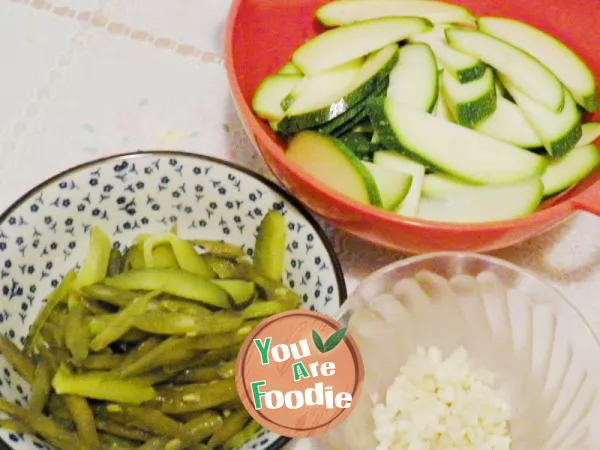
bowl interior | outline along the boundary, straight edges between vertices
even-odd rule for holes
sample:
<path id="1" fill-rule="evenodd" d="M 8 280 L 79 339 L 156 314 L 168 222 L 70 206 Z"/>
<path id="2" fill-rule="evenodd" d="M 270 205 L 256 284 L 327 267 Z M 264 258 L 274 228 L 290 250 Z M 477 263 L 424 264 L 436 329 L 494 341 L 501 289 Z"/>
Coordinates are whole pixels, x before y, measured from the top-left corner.
<path id="1" fill-rule="evenodd" d="M 230 74 L 234 92 L 238 91 L 241 95 L 235 99 L 244 104 L 238 105 L 246 126 L 259 141 L 263 141 L 259 148 L 264 152 L 281 153 L 283 149 L 283 141 L 276 136 L 265 122 L 254 116 L 250 107 L 252 97 L 258 85 L 264 77 L 275 72 L 290 59 L 292 53 L 300 44 L 324 29 L 314 19 L 314 10 L 330 0 L 288 0 L 284 2 L 277 0 L 236 0 L 233 8 L 234 14 L 227 38 L 231 44 L 232 70 Z M 594 32 L 600 19 L 600 10 L 594 2 L 574 2 L 570 0 L 533 0 L 525 2 L 518 0 L 450 0 L 449 2 L 465 6 L 478 16 L 486 15 L 510 17 L 532 24 L 558 38 L 583 58 L 600 80 L 600 53 L 595 50 L 600 47 L 600 34 Z M 542 204 L 540 209 L 546 209 L 575 197 L 600 179 L 600 167 L 585 180 L 565 193 Z M 586 116 L 586 120 L 600 120 L 600 113 Z"/>
<path id="2" fill-rule="evenodd" d="M 94 162 L 59 175 L 26 195 L 0 219 L 0 267 L 3 301 L 0 311 L 0 331 L 22 345 L 29 328 L 46 299 L 47 294 L 58 284 L 63 275 L 80 263 L 87 252 L 90 226 L 99 226 L 122 251 L 138 233 L 167 232 L 174 224 L 182 238 L 220 239 L 241 245 L 251 255 L 259 222 L 268 210 L 275 208 L 283 211 L 288 227 L 284 282 L 303 297 L 303 307 L 334 315 L 345 298 L 346 290 L 341 269 L 323 233 L 314 220 L 278 187 L 244 170 L 212 159 L 184 153 L 155 152 L 122 156 Z M 28 399 L 29 385 L 0 357 L 0 396 L 23 405 Z M 15 449 L 34 449 L 31 438 L 0 430 L 0 437 Z M 246 448 L 265 449 L 278 440 L 278 436 L 266 432 Z"/>
<path id="3" fill-rule="evenodd" d="M 533 276 L 512 265 L 493 258 L 464 254 L 434 254 L 402 261 L 380 271 L 363 282 L 342 308 L 341 317 L 359 346 L 365 366 L 365 381 L 363 393 L 350 418 L 326 438 L 349 449 L 375 448 L 372 436 L 371 395 L 376 394 L 384 400 L 386 391 L 409 355 L 419 347 L 437 346 L 446 357 L 462 345 L 476 363 L 497 375 L 497 387 L 505 391 L 512 408 L 511 433 L 515 450 L 538 449 L 596 449 L 600 444 L 600 435 L 592 424 L 599 412 L 600 344 L 580 315 L 558 292 Z"/>

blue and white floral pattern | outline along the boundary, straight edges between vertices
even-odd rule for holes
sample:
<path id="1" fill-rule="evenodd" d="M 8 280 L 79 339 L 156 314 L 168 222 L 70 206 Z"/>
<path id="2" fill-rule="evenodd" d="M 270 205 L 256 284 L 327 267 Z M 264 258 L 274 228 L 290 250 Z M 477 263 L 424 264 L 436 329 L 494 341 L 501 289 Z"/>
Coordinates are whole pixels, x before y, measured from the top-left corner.
<path id="1" fill-rule="evenodd" d="M 346 291 L 340 267 L 316 222 L 280 189 L 250 173 L 217 160 L 184 153 L 144 152 L 105 159 L 82 166 L 57 176 L 30 192 L 0 218 L 0 280 L 2 292 L 0 311 L 0 331 L 17 343 L 23 344 L 29 328 L 51 290 L 56 286 L 67 271 L 79 265 L 87 251 L 90 227 L 98 226 L 111 236 L 115 246 L 124 250 L 137 233 L 165 232 L 176 223 L 178 232 L 182 237 L 224 240 L 242 245 L 248 255 L 252 255 L 258 225 L 266 212 L 273 208 L 282 211 L 288 225 L 285 282 L 303 297 L 303 307 L 335 315 Z M 0 357 L 0 396 L 25 406 L 29 392 L 29 385 Z M 28 436 L 0 430 L 0 437 L 14 449 L 48 448 L 39 441 Z M 257 449 L 275 448 L 283 444 L 279 436 L 264 432 L 244 448 Z"/>

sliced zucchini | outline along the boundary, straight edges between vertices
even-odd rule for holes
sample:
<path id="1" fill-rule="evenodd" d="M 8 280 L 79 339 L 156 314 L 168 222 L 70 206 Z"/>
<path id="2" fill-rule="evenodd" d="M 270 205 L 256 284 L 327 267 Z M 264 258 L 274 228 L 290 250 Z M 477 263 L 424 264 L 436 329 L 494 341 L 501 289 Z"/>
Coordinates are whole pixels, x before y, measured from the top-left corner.
<path id="1" fill-rule="evenodd" d="M 600 122 L 590 122 L 582 124 L 582 136 L 576 146 L 582 146 L 594 143 L 594 142 L 600 138 Z"/>
<path id="2" fill-rule="evenodd" d="M 522 50 L 504 41 L 477 31 L 453 28 L 448 28 L 445 32 L 448 43 L 456 49 L 469 54 L 481 60 L 491 66 L 506 77 L 518 88 L 540 104 L 554 111 L 561 111 L 565 101 L 564 91 L 560 82 L 553 73 L 536 59 Z"/>
<path id="3" fill-rule="evenodd" d="M 395 211 L 406 197 L 411 187 L 412 176 L 395 170 L 368 162 L 363 162 L 363 164 L 372 175 L 378 188 L 381 198 L 383 208 L 390 211 Z"/>
<path id="4" fill-rule="evenodd" d="M 321 126 L 316 128 L 316 131 L 326 134 L 330 134 L 338 136 L 344 133 L 347 127 L 364 119 L 367 115 L 367 110 L 364 103 L 361 102 L 335 118 Z"/>
<path id="5" fill-rule="evenodd" d="M 573 98 L 569 92 L 565 89 L 565 104 L 563 110 L 558 113 L 551 111 L 535 102 L 521 91 L 506 80 L 502 80 L 504 85 L 524 114 L 531 126 L 536 132 L 542 141 L 548 153 L 554 157 L 559 157 L 564 155 L 572 149 L 580 139 L 582 135 L 582 130 L 580 122 L 581 115 Z"/>
<path id="6" fill-rule="evenodd" d="M 477 80 L 483 76 L 487 67 L 482 61 L 468 54 L 459 51 L 447 45 L 445 41 L 445 31 L 448 27 L 442 27 L 439 26 L 428 32 L 420 34 L 411 38 L 411 42 L 420 42 L 428 44 L 431 48 L 442 67 L 449 72 L 461 83 L 468 83 Z"/>
<path id="7" fill-rule="evenodd" d="M 290 95 L 287 101 L 291 105 L 285 110 L 286 116 L 278 127 L 288 133 L 314 127 L 328 122 L 346 112 L 353 106 L 367 98 L 385 79 L 396 64 L 398 57 L 398 45 L 391 44 L 368 56 L 364 63 L 352 62 L 340 68 L 318 74 L 312 77 L 306 77 Z"/>
<path id="8" fill-rule="evenodd" d="M 277 121 L 281 120 L 285 114 L 281 106 L 282 101 L 295 89 L 302 79 L 302 76 L 296 75 L 273 75 L 265 78 L 258 87 L 254 95 L 252 103 L 252 107 L 257 116 L 268 120 Z"/>
<path id="9" fill-rule="evenodd" d="M 349 133 L 338 138 L 338 139 L 346 145 L 356 156 L 362 160 L 371 157 L 372 149 L 370 139 L 361 133 Z"/>
<path id="10" fill-rule="evenodd" d="M 319 113 L 338 99 L 349 87 L 356 78 L 364 62 L 362 58 L 359 58 L 350 62 L 330 70 L 323 72 L 312 77 L 305 76 L 297 86 L 282 102 L 282 108 L 287 115 L 298 115 L 298 111 L 301 113 L 306 111 Z"/>
<path id="11" fill-rule="evenodd" d="M 446 194 L 433 197 L 422 197 L 418 215 L 419 219 L 441 222 L 466 223 L 479 223 L 513 219 L 525 216 L 533 212 L 538 207 L 543 195 L 543 185 L 539 177 L 534 177 L 514 184 L 482 186 L 450 192 Z"/>
<path id="12" fill-rule="evenodd" d="M 321 126 L 315 130 L 319 132 L 335 136 L 339 136 L 351 130 L 356 125 L 363 122 L 367 119 L 368 120 L 367 108 L 366 107 L 368 98 L 366 99 L 351 108 L 344 113 Z M 384 95 L 387 90 L 387 81 L 380 83 L 376 89 L 368 97 Z"/>
<path id="13" fill-rule="evenodd" d="M 435 57 L 427 44 L 407 44 L 400 49 L 398 61 L 390 75 L 387 96 L 394 101 L 399 102 L 416 109 L 429 112 L 435 107 L 438 95 L 438 72 Z M 394 2 L 398 0 L 388 0 Z"/>
<path id="14" fill-rule="evenodd" d="M 482 31 L 505 41 L 521 49 L 536 58 L 548 68 L 570 91 L 577 103 L 592 113 L 600 108 L 600 104 L 597 92 L 595 77 L 591 70 L 581 58 L 565 45 L 557 39 L 536 28 L 522 22 L 512 19 L 496 17 L 483 17 L 478 20 L 479 27 Z"/>
<path id="15" fill-rule="evenodd" d="M 317 18 L 324 26 L 340 26 L 377 18 L 390 17 L 420 17 L 428 20 L 433 23 L 456 23 L 473 21 L 474 17 L 467 9 L 459 6 L 433 0 L 425 2 L 421 0 L 340 0 L 330 2 L 319 8 L 316 13 Z"/>
<path id="16" fill-rule="evenodd" d="M 487 119 L 475 126 L 475 130 L 494 138 L 524 148 L 534 148 L 543 146 L 541 139 L 530 125 L 522 111 L 517 105 L 501 96 L 497 96 L 496 111 Z"/>
<path id="17" fill-rule="evenodd" d="M 542 181 L 544 186 L 544 196 L 552 195 L 562 191 L 578 183 L 592 173 L 600 164 L 600 151 L 595 145 L 591 144 L 575 148 L 562 158 L 555 159 L 551 161 L 542 177 Z"/>
<path id="18" fill-rule="evenodd" d="M 468 181 L 484 184 L 503 183 L 513 183 L 543 173 L 547 163 L 544 157 L 489 137 L 459 125 L 441 120 L 432 115 L 415 110 L 387 99 L 374 99 L 369 102 L 369 113 L 371 121 L 385 147 L 401 149 L 413 158 L 430 166 Z"/>
<path id="19" fill-rule="evenodd" d="M 292 62 L 288 62 L 279 70 L 278 74 L 281 75 L 302 75 L 302 73 Z"/>
<path id="20" fill-rule="evenodd" d="M 412 180 L 409 192 L 396 210 L 397 213 L 406 216 L 413 217 L 417 214 L 422 193 L 423 182 L 426 170 L 424 166 L 409 159 L 394 151 L 386 151 L 376 151 L 373 160 L 374 164 L 385 168 L 389 168 L 394 170 L 411 176 Z"/>
<path id="21" fill-rule="evenodd" d="M 454 120 L 446 102 L 443 97 L 443 95 L 438 95 L 438 97 L 434 111 L 434 115 L 440 119 L 451 122 Z M 439 80 L 438 84 L 441 86 L 442 82 L 443 71 L 440 71 L 438 78 Z"/>
<path id="22" fill-rule="evenodd" d="M 419 18 L 410 18 L 394 17 L 390 18 L 375 19 L 328 30 L 301 45 L 293 54 L 292 61 L 304 74 L 311 76 L 315 74 L 335 67 L 371 53 L 388 45 L 404 40 L 412 35 L 424 32 L 432 26 L 429 21 Z"/>
<path id="23" fill-rule="evenodd" d="M 422 195 L 429 197 L 443 196 L 447 194 L 465 189 L 481 187 L 477 185 L 472 184 L 446 174 L 438 173 L 433 173 L 425 175 L 423 184 Z"/>
<path id="24" fill-rule="evenodd" d="M 291 140 L 286 151 L 286 156 L 318 181 L 358 202 L 381 207 L 381 198 L 376 184 L 371 174 L 357 157 L 338 139 L 312 131 L 301 131 Z"/>
<path id="25" fill-rule="evenodd" d="M 493 71 L 488 67 L 485 73 L 480 79 L 467 83 L 461 83 L 447 71 L 443 71 L 442 82 L 442 90 L 445 101 L 454 118 L 458 124 L 468 127 L 473 127 L 489 117 L 496 111 L 496 89 Z"/>

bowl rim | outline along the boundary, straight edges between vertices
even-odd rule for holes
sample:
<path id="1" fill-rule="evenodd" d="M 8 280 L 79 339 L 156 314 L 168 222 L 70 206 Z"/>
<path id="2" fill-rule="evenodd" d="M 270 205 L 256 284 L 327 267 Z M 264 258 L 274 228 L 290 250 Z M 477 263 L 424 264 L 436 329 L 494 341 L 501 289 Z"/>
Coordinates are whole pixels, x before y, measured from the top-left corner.
<path id="1" fill-rule="evenodd" d="M 275 182 L 256 172 L 239 164 L 212 156 L 179 150 L 138 150 L 133 152 L 118 153 L 103 157 L 93 159 L 77 165 L 72 166 L 51 176 L 27 191 L 10 204 L 0 215 L 0 227 L 4 224 L 8 219 L 21 205 L 52 184 L 68 175 L 102 164 L 113 161 L 133 160 L 149 156 L 172 157 L 181 157 L 195 159 L 225 166 L 249 176 L 257 180 L 283 198 L 294 207 L 311 226 L 323 244 L 327 253 L 331 259 L 332 267 L 339 292 L 339 303 L 338 308 L 342 307 L 348 297 L 347 287 L 342 267 L 332 243 L 322 227 L 312 215 L 305 206 Z M 293 439 L 285 436 L 280 436 L 268 446 L 266 450 L 279 450 Z M 10 443 L 0 439 L 0 450 L 11 450 Z"/>
<path id="2" fill-rule="evenodd" d="M 400 268 L 419 263 L 424 261 L 450 257 L 464 259 L 483 261 L 493 265 L 499 266 L 512 272 L 517 273 L 529 278 L 545 287 L 556 295 L 556 299 L 561 301 L 563 305 L 576 316 L 583 328 L 583 330 L 595 343 L 596 352 L 600 355 L 600 336 L 594 331 L 581 311 L 573 303 L 569 298 L 560 291 L 560 289 L 551 282 L 544 279 L 533 271 L 501 258 L 484 254 L 471 252 L 449 251 L 442 251 L 407 257 L 391 263 L 373 272 L 361 281 L 356 287 L 345 303 L 341 307 L 335 319 L 339 320 L 345 315 L 351 312 L 351 308 L 356 301 L 354 296 L 359 294 L 361 287 L 366 284 L 372 282 L 377 278 L 383 276 Z"/>
<path id="3" fill-rule="evenodd" d="M 500 232 L 512 228 L 526 228 L 546 223 L 550 225 L 556 223 L 556 218 L 571 216 L 576 211 L 589 209 L 581 205 L 587 203 L 586 199 L 589 195 L 600 191 L 600 179 L 596 180 L 572 198 L 561 201 L 560 194 L 546 207 L 526 216 L 515 219 L 477 223 L 457 223 L 430 221 L 399 215 L 370 205 L 362 204 L 316 180 L 303 169 L 289 161 L 280 145 L 270 136 L 262 122 L 255 115 L 245 100 L 237 78 L 234 61 L 234 39 L 235 27 L 243 0 L 232 0 L 225 28 L 225 52 L 224 63 L 231 93 L 236 107 L 241 116 L 242 121 L 254 138 L 263 142 L 263 146 L 256 145 L 261 153 L 266 153 L 280 165 L 294 173 L 302 182 L 326 197 L 329 202 L 336 202 L 348 209 L 348 213 L 376 219 L 388 226 L 403 225 L 418 231 L 425 231 L 433 229 L 441 231 L 490 232 Z M 272 172 L 269 161 L 265 158 L 265 163 Z"/>

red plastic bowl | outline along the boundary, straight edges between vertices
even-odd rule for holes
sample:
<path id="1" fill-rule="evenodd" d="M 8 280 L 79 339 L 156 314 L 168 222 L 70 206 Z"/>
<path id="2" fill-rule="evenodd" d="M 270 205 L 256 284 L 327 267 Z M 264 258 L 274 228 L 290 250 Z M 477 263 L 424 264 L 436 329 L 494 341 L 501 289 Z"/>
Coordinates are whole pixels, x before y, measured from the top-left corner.
<path id="1" fill-rule="evenodd" d="M 577 186 L 560 196 L 544 203 L 536 213 L 522 219 L 481 224 L 464 225 L 415 220 L 357 203 L 343 195 L 324 186 L 286 159 L 283 144 L 264 122 L 254 115 L 250 106 L 254 91 L 264 77 L 277 71 L 290 57 L 294 49 L 321 30 L 314 18 L 314 11 L 328 0 L 234 0 L 229 15 L 226 32 L 226 68 L 236 107 L 249 135 L 261 153 L 268 167 L 286 188 L 310 209 L 336 226 L 371 243 L 411 253 L 438 251 L 488 251 L 509 246 L 533 237 L 568 219 L 577 210 L 584 210 L 600 216 L 600 169 Z M 582 57 L 598 76 L 600 72 L 600 34 L 597 27 L 600 22 L 600 11 L 598 0 L 583 1 L 565 0 L 457 0 L 452 3 L 464 5 L 477 15 L 492 15 L 516 18 L 536 26 L 560 39 Z M 600 113 L 586 118 L 600 120 Z"/>

